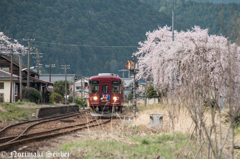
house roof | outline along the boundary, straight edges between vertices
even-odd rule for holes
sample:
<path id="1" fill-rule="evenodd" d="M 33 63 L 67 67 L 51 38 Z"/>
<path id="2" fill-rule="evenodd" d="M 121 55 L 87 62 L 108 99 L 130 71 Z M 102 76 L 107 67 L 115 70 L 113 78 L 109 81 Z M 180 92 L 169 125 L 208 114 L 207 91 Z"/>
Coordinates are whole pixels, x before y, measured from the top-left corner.
<path id="1" fill-rule="evenodd" d="M 11 62 L 11 57 L 8 55 L 0 54 L 0 57 L 2 57 L 8 61 Z M 19 61 L 13 58 L 13 64 L 17 66 L 18 68 L 19 66 Z M 23 65 L 22 66 L 22 71 L 26 71 L 27 73 L 27 66 Z M 37 75 L 37 72 L 33 71 L 35 70 L 30 69 L 30 72 Z"/>
<path id="2" fill-rule="evenodd" d="M 11 76 L 11 73 L 8 72 L 3 70 L 0 70 L 0 80 L 10 80 Z M 12 76 L 14 81 L 15 79 L 15 81 L 18 80 L 18 76 L 13 74 Z"/>
<path id="3" fill-rule="evenodd" d="M 79 79 L 74 83 L 81 83 L 81 80 L 83 82 L 87 82 L 88 83 L 89 82 L 89 78 L 84 78 L 83 80 Z"/>
<path id="4" fill-rule="evenodd" d="M 124 78 L 124 87 L 130 87 L 133 83 L 133 79 L 131 78 Z"/>
<path id="5" fill-rule="evenodd" d="M 43 80 L 33 77 L 30 76 L 31 80 L 32 78 L 33 80 L 34 81 L 42 83 L 45 83 L 50 85 L 54 85 L 52 84 L 54 83 Z"/>

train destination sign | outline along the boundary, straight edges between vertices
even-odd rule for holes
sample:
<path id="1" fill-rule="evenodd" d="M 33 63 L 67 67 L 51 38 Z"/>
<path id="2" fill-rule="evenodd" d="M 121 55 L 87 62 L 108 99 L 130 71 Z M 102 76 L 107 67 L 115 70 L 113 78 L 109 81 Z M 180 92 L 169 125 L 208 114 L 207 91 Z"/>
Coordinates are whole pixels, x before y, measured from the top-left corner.
<path id="1" fill-rule="evenodd" d="M 99 81 L 89 81 L 90 84 L 99 84 Z"/>
<path id="2" fill-rule="evenodd" d="M 112 81 L 112 84 L 121 84 L 121 81 Z"/>

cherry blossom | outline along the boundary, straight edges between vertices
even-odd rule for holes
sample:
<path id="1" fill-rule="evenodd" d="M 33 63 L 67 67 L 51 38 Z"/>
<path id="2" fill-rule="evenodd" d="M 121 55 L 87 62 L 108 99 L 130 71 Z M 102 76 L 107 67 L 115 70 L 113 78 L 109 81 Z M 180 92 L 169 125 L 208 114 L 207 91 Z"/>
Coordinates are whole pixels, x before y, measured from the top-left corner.
<path id="1" fill-rule="evenodd" d="M 180 90 L 187 89 L 188 85 L 205 82 L 205 86 L 207 85 L 213 89 L 220 91 L 221 96 L 226 96 L 228 91 L 230 75 L 234 82 L 234 87 L 238 88 L 240 73 L 238 68 L 240 68 L 240 49 L 238 45 L 234 43 L 230 43 L 228 39 L 222 36 L 212 35 L 208 35 L 208 29 L 202 29 L 197 26 L 193 27 L 192 30 L 182 31 L 174 31 L 175 41 L 172 41 L 172 33 L 170 27 L 166 26 L 162 28 L 160 27 L 152 32 L 147 32 L 146 35 L 147 39 L 143 42 L 139 42 L 140 47 L 134 55 L 138 57 L 138 65 L 139 71 L 137 75 L 137 79 L 152 79 L 155 89 L 164 90 L 162 89 L 173 90 Z M 231 68 L 231 75 L 227 74 Z"/>
<path id="2" fill-rule="evenodd" d="M 4 53 L 4 51 L 8 50 L 12 47 L 13 47 L 13 51 L 16 52 L 18 48 L 19 49 L 23 49 L 26 50 L 26 48 L 17 41 L 18 40 L 12 39 L 10 38 L 3 34 L 5 33 L 1 32 L 0 33 L 0 53 Z"/>

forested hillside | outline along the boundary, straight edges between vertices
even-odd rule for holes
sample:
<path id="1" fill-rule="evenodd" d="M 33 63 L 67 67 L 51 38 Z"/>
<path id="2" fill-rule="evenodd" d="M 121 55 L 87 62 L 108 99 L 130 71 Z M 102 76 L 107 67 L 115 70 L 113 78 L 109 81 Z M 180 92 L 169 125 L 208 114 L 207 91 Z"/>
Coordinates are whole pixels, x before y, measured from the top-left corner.
<path id="1" fill-rule="evenodd" d="M 240 3 L 240 0 L 193 0 L 195 1 L 202 2 L 206 2 L 219 3 Z"/>
<path id="2" fill-rule="evenodd" d="M 187 0 L 175 0 L 175 20 L 176 22 L 180 22 L 185 24 L 187 28 L 191 28 L 195 25 L 199 26 L 204 29 L 209 27 L 211 33 L 219 34 L 223 32 L 216 17 L 217 16 L 221 21 L 222 15 L 222 5 L 224 9 L 224 21 L 225 27 L 228 27 L 232 20 L 233 19 L 229 18 L 234 16 L 232 15 L 239 16 L 240 12 L 240 4 L 232 3 L 226 4 L 208 3 L 210 2 L 204 3 Z M 171 0 L 142 0 L 147 3 L 148 3 L 161 12 L 163 12 L 170 16 L 172 15 L 172 5 Z"/>
<path id="3" fill-rule="evenodd" d="M 154 9 L 149 5 L 138 0 L 119 0 L 115 1 L 111 0 L 72 0 L 68 1 L 64 0 L 51 1 L 47 0 L 0 0 L 0 30 L 6 35 L 12 38 L 18 39 L 20 43 L 27 46 L 27 42 L 22 40 L 24 38 L 31 38 L 36 40 L 31 42 L 31 46 L 36 47 L 43 53 L 43 58 L 40 60 L 44 67 L 50 60 L 56 67 L 52 69 L 52 73 L 64 73 L 64 70 L 61 70 L 61 65 L 65 64 L 70 65 L 70 70 L 66 71 L 69 73 L 75 73 L 79 76 L 86 76 L 95 75 L 99 72 L 112 72 L 119 73 L 118 70 L 124 68 L 127 60 L 131 59 L 131 54 L 137 50 L 138 42 L 145 40 L 145 32 L 151 31 L 159 26 L 171 25 L 171 17 Z M 42 73 L 48 73 L 48 68 L 42 68 Z M 34 65 L 32 57 L 31 64 Z M 177 25 L 178 29 L 182 29 Z"/>

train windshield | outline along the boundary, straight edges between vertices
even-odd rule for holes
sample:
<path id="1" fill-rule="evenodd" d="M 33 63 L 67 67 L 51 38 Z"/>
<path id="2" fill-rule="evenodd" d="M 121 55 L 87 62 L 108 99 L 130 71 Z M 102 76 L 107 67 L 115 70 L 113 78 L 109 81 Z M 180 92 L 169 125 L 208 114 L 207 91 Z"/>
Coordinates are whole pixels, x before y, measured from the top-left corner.
<path id="1" fill-rule="evenodd" d="M 89 81 L 89 93 L 99 93 L 99 81 Z"/>
<path id="2" fill-rule="evenodd" d="M 112 93 L 116 94 L 117 93 L 121 93 L 121 81 L 112 81 L 112 87 L 111 85 L 112 91 Z"/>
<path id="3" fill-rule="evenodd" d="M 103 84 L 102 87 L 102 93 L 108 93 L 108 85 L 107 84 Z"/>

